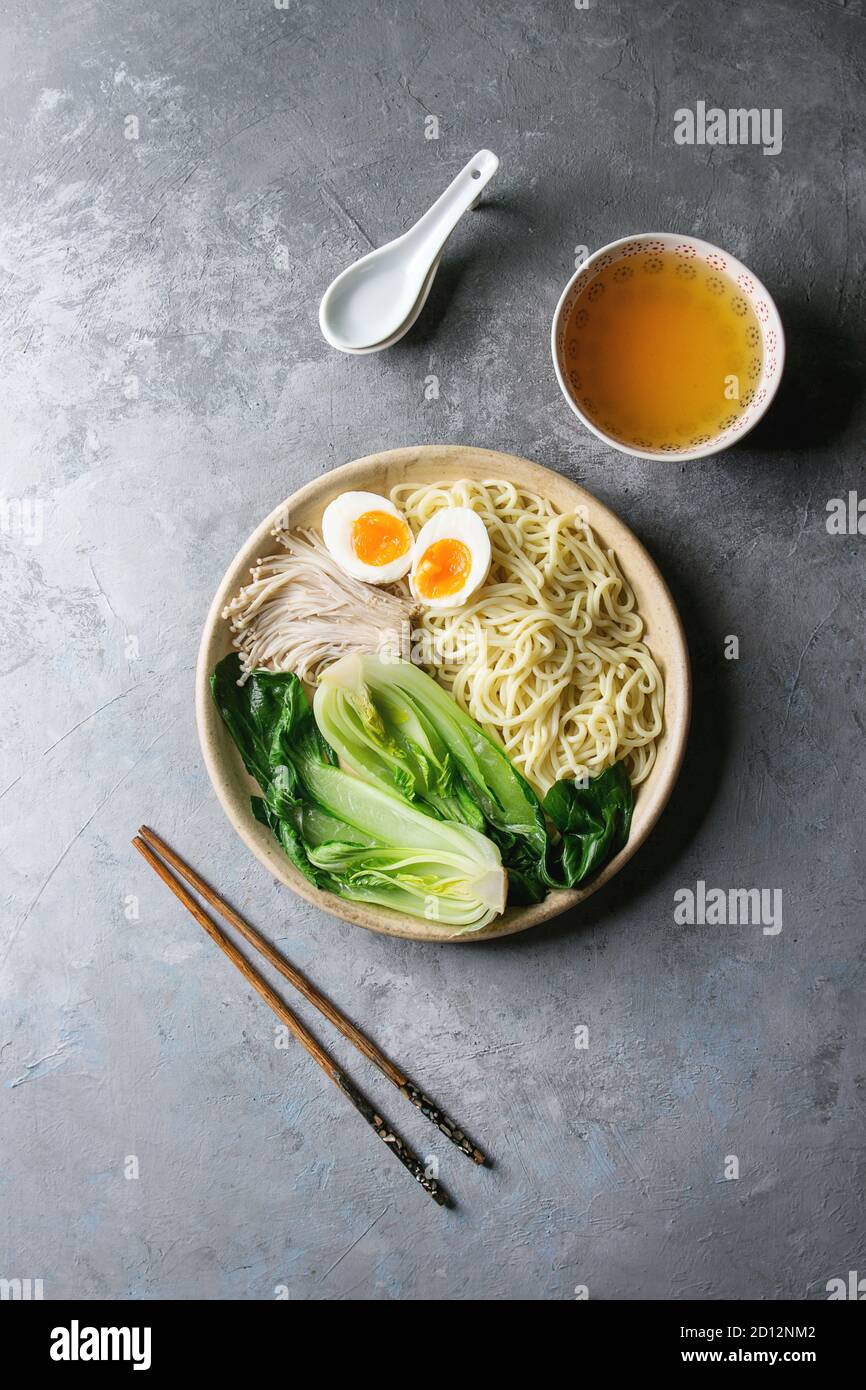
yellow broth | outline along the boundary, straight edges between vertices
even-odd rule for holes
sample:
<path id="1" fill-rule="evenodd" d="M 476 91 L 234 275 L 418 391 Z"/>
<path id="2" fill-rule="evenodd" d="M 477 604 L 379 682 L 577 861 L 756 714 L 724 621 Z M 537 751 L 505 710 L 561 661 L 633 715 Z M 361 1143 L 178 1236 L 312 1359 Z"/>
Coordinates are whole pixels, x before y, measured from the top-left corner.
<path id="1" fill-rule="evenodd" d="M 623 444 L 648 450 L 669 451 L 698 447 L 733 425 L 752 400 L 762 367 L 761 333 L 756 316 L 746 296 L 728 275 L 701 261 L 666 250 L 648 250 L 610 264 L 584 287 L 568 315 L 564 332 L 565 373 L 576 403 L 595 426 Z"/>

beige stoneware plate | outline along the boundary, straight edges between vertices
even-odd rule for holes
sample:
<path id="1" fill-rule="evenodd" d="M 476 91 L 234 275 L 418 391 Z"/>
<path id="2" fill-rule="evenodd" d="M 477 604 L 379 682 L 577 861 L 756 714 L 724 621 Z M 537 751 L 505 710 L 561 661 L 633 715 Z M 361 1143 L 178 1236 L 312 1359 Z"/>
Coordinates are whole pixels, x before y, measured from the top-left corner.
<path id="1" fill-rule="evenodd" d="M 472 942 L 516 933 L 556 916 L 588 897 L 616 874 L 647 838 L 666 804 L 680 768 L 688 730 L 690 707 L 690 673 L 687 649 L 680 619 L 666 584 L 644 548 L 616 516 L 582 488 L 557 473 L 517 457 L 488 450 L 457 446 L 423 446 L 397 449 L 357 460 L 314 480 L 276 507 L 243 545 L 226 572 L 207 615 L 196 672 L 196 710 L 199 735 L 207 770 L 223 809 L 242 840 L 274 877 L 305 899 L 344 920 L 381 933 L 424 941 Z M 256 787 L 247 775 L 211 698 L 207 679 L 218 661 L 232 649 L 228 624 L 221 616 L 224 606 L 245 582 L 256 559 L 273 552 L 272 528 L 279 522 L 295 526 L 319 526 L 323 509 L 339 492 L 361 489 L 387 495 L 392 486 L 408 480 L 417 485 L 465 477 L 478 479 L 501 477 L 546 497 L 562 511 L 587 507 L 589 522 L 603 546 L 613 548 L 636 597 L 646 628 L 646 640 L 666 680 L 665 725 L 653 771 L 638 792 L 628 844 L 590 883 L 578 890 L 553 892 L 540 904 L 513 908 L 481 930 L 452 936 L 438 925 L 369 905 L 352 903 L 315 889 L 291 864 L 269 832 L 252 818 L 248 799 Z"/>

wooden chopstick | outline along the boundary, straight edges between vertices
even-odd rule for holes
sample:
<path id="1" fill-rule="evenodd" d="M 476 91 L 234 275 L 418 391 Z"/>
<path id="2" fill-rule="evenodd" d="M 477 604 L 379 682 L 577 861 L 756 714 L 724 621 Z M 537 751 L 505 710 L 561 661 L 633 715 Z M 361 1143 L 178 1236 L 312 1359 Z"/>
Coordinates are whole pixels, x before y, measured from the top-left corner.
<path id="1" fill-rule="evenodd" d="M 142 838 L 135 837 L 132 843 L 160 877 L 296 1038 L 365 1119 L 377 1135 L 389 1148 L 430 1196 L 440 1205 L 448 1205 L 448 1197 L 435 1179 L 428 1176 L 423 1163 L 376 1111 L 347 1075 L 338 1066 L 299 1019 L 189 893 Z"/>
<path id="2" fill-rule="evenodd" d="M 410 1102 L 454 1144 L 478 1164 L 485 1164 L 485 1155 L 447 1115 L 438 1108 L 433 1100 L 421 1090 L 323 994 L 300 972 L 255 928 L 248 923 L 222 897 L 164 842 L 158 834 L 146 826 L 140 826 L 139 836 L 167 862 L 183 878 L 340 1032 L 391 1081 Z"/>

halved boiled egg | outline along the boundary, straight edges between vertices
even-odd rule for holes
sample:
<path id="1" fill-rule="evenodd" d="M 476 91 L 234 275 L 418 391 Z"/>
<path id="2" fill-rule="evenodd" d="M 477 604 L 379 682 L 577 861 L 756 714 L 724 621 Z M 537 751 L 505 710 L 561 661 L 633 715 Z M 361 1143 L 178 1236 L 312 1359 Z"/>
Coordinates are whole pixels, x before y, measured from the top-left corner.
<path id="1" fill-rule="evenodd" d="M 486 579 L 491 563 L 491 546 L 485 525 L 479 516 L 469 508 L 453 507 L 440 510 L 424 524 L 415 540 L 414 555 L 410 577 L 410 587 L 414 597 L 429 607 L 452 608 L 462 606 Z"/>
<path id="2" fill-rule="evenodd" d="M 325 509 L 322 520 L 322 533 L 326 548 L 344 571 L 354 578 L 374 584 L 392 583 L 404 577 L 411 566 L 413 553 L 413 540 L 410 527 L 395 505 L 387 498 L 369 492 L 348 492 L 338 496 Z"/>

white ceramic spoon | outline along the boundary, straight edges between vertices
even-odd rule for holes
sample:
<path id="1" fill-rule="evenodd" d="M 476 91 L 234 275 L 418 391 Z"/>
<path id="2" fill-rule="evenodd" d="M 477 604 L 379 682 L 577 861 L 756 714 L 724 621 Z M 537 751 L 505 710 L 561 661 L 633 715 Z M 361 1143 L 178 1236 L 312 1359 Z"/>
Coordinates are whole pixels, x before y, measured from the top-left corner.
<path id="1" fill-rule="evenodd" d="M 391 336 L 381 341 L 366 347 L 356 348 L 341 346 L 340 350 L 346 353 L 354 355 L 362 355 L 378 352 L 392 345 L 401 339 L 413 326 L 420 314 L 428 298 L 443 253 L 440 251 L 426 277 L 420 294 L 408 317 Z M 335 342 L 331 345 L 337 346 Z"/>
<path id="2" fill-rule="evenodd" d="M 407 232 L 351 265 L 332 282 L 321 301 L 319 313 L 320 328 L 326 340 L 338 350 L 355 353 L 377 351 L 399 340 L 414 324 L 429 292 L 444 244 L 462 215 L 473 205 L 498 168 L 498 158 L 488 150 L 480 150 L 431 207 Z"/>

